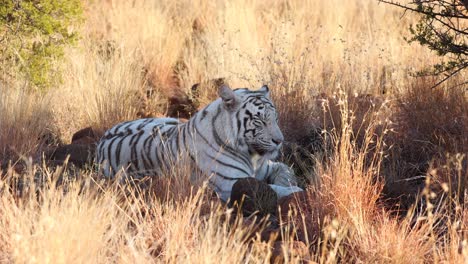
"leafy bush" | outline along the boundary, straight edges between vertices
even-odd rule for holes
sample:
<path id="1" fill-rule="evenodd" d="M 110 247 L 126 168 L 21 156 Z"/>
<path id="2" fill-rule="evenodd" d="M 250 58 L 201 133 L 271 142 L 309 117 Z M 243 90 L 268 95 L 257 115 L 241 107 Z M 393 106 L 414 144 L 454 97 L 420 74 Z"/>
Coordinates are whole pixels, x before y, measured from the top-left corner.
<path id="1" fill-rule="evenodd" d="M 41 89 L 47 88 L 60 79 L 55 62 L 63 58 L 65 46 L 71 44 L 76 40 L 78 36 L 77 32 L 74 28 L 82 19 L 83 8 L 80 0 L 0 0 L 0 62 L 2 66 L 0 81 L 5 82 L 19 74 Z"/>

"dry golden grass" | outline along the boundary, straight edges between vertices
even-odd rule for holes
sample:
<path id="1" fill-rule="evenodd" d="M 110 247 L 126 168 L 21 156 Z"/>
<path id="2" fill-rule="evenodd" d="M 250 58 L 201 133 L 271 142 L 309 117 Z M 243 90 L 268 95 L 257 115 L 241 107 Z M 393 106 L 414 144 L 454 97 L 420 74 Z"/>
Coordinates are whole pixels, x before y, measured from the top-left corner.
<path id="1" fill-rule="evenodd" d="M 56 127 L 53 123 L 53 115 L 51 110 L 48 106 L 50 100 L 47 98 L 40 98 L 39 94 L 32 93 L 23 85 L 18 84 L 16 87 L 5 87 L 0 85 L 0 165 L 5 165 L 10 157 L 14 163 L 22 154 L 30 154 L 39 149 L 46 139 L 47 135 L 56 131 Z"/>
<path id="2" fill-rule="evenodd" d="M 279 251 L 283 253 L 280 262 L 300 263 L 307 260 L 323 263 L 468 263 L 468 196 L 463 197 L 467 184 L 468 119 L 467 98 L 463 87 L 449 88 L 468 78 L 467 73 L 462 72 L 450 82 L 432 90 L 433 79 L 416 79 L 409 74 L 440 60 L 424 48 L 404 41 L 408 25 L 417 20 L 414 16 L 372 0 L 332 1 L 305 0 L 161 1 L 106 0 L 86 2 L 86 18 L 78 45 L 67 48 L 63 83 L 38 95 L 19 79 L 9 84 L 0 84 L 0 165 L 19 161 L 29 166 L 12 169 L 2 165 L 0 176 L 0 262 L 119 263 L 187 262 L 202 263 L 266 263 Z M 298 173 L 307 188 L 307 199 L 299 200 L 298 213 L 286 212 L 278 238 L 280 245 L 273 240 L 262 240 L 253 230 L 258 228 L 247 223 L 221 204 L 201 183 L 193 187 L 188 178 L 190 168 L 176 165 L 166 178 L 154 180 L 149 191 L 129 190 L 119 185 L 99 182 L 100 175 L 93 170 L 64 170 L 31 163 L 39 160 L 43 147 L 59 141 L 68 142 L 75 131 L 92 125 L 98 133 L 121 121 L 133 119 L 146 114 L 165 115 L 173 96 L 187 96 L 203 105 L 213 99 L 214 92 L 203 86 L 195 93 L 189 88 L 198 83 L 222 77 L 233 87 L 258 87 L 269 84 L 280 114 L 281 125 L 289 144 L 285 159 Z M 296 240 L 304 241 L 308 254 L 300 254 L 295 247 Z M 58 184 L 64 177 L 75 179 L 65 184 Z M 42 176 L 47 183 L 36 184 Z"/>

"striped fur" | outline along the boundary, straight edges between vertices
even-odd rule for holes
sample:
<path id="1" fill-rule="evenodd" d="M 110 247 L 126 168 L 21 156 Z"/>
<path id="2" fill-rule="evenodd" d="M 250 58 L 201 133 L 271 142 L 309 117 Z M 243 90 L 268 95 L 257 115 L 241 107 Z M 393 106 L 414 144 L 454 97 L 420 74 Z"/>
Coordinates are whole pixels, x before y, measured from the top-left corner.
<path id="1" fill-rule="evenodd" d="M 101 164 L 105 175 L 112 178 L 120 169 L 125 169 L 128 175 L 133 177 L 154 176 L 163 174 L 164 170 L 181 161 L 181 157 L 190 157 L 191 162 L 209 177 L 210 186 L 217 192 L 221 199 L 225 201 L 229 198 L 233 184 L 240 178 L 253 177 L 267 182 L 277 192 L 279 197 L 303 190 L 298 187 L 294 176 L 286 165 L 272 160 L 277 156 L 283 141 L 283 136 L 277 124 L 277 112 L 270 99 L 268 87 L 264 86 L 256 92 L 245 88 L 232 90 L 226 86 L 222 86 L 219 90 L 219 98 L 197 113 L 185 124 L 176 119 L 170 118 L 149 118 L 121 123 L 108 130 L 100 141 L 97 148 L 97 162 Z"/>

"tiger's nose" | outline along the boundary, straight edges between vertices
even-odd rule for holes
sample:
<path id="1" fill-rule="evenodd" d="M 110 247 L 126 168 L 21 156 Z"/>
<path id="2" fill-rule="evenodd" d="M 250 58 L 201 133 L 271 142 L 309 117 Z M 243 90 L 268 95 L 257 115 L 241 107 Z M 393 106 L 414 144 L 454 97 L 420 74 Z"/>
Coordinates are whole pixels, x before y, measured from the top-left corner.
<path id="1" fill-rule="evenodd" d="M 271 140 L 273 141 L 272 142 L 277 145 L 279 145 L 283 142 L 283 138 L 275 138 Z"/>

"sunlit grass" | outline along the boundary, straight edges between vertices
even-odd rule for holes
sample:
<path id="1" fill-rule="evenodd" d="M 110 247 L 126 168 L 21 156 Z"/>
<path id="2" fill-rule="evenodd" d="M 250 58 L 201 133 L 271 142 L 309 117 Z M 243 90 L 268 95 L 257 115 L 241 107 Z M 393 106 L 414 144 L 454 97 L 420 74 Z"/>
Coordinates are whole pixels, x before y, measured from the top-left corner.
<path id="1" fill-rule="evenodd" d="M 371 1 L 280 1 L 257 0 L 213 1 L 140 1 L 110 0 L 86 2 L 86 19 L 78 45 L 67 49 L 62 83 L 47 92 L 37 94 L 19 79 L 10 86 L 0 87 L 0 262 L 123 263 L 184 262 L 203 263 L 264 263 L 269 261 L 290 262 L 314 261 L 320 263 L 466 263 L 468 259 L 468 197 L 463 197 L 467 182 L 467 98 L 462 89 L 449 88 L 467 78 L 466 71 L 433 91 L 431 78 L 417 79 L 410 74 L 440 60 L 424 48 L 404 41 L 408 25 L 417 19 L 411 14 L 402 15 L 399 10 Z M 153 180 L 148 188 L 134 189 L 101 180 L 97 169 L 52 168 L 41 163 L 41 154 L 47 144 L 69 141 L 77 130 L 91 125 L 99 133 L 119 122 L 146 115 L 165 116 L 172 96 L 189 98 L 201 106 L 211 101 L 216 93 L 214 87 L 202 85 L 199 91 L 191 91 L 192 84 L 208 82 L 223 77 L 233 88 L 244 87 L 255 88 L 268 83 L 280 115 L 280 124 L 287 140 L 284 160 L 295 169 L 308 194 L 296 200 L 298 212 L 282 212 L 278 232 L 269 239 L 261 239 L 261 229 L 268 229 L 268 221 L 256 225 L 251 218 L 243 218 L 224 206 L 202 182 L 189 182 L 190 168 L 176 163 L 166 177 Z M 10 160 L 15 167 L 7 167 Z"/>

